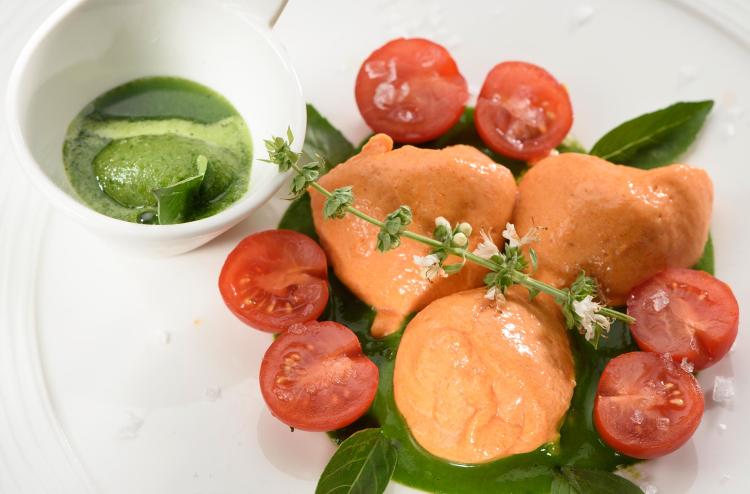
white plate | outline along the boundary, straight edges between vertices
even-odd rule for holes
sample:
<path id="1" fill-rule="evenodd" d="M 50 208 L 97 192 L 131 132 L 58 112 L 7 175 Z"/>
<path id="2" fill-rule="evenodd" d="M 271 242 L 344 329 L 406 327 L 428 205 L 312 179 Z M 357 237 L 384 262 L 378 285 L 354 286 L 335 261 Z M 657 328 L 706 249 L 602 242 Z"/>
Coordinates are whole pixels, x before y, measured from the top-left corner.
<path id="1" fill-rule="evenodd" d="M 146 260 L 116 255 L 89 233 L 48 209 L 14 164 L 5 132 L 0 137 L 0 358 L 0 494 L 33 493 L 310 493 L 333 448 L 324 435 L 290 431 L 270 417 L 260 399 L 256 371 L 270 338 L 243 326 L 223 307 L 215 284 L 225 254 L 248 232 L 275 225 L 286 203 L 275 199 L 242 225 L 196 252 L 168 260 Z M 705 167 L 714 179 L 716 194 L 713 228 L 718 275 L 732 285 L 745 315 L 750 308 L 750 276 L 744 258 L 750 250 L 750 222 L 746 213 L 750 178 L 744 146 L 750 136 L 750 10 L 738 0 L 629 1 L 431 2 L 292 1 L 276 27 L 300 75 L 307 97 L 355 142 L 368 133 L 355 108 L 352 83 L 360 62 L 374 47 L 397 35 L 422 35 L 446 44 L 475 91 L 492 65 L 500 60 L 525 59 L 542 64 L 568 85 L 576 112 L 573 134 L 589 145 L 606 130 L 625 119 L 682 99 L 713 98 L 718 103 L 700 140 L 685 161 Z M 709 393 L 715 375 L 736 376 L 737 400 L 725 407 L 709 401 L 706 415 L 695 437 L 679 452 L 644 466 L 643 482 L 657 486 L 660 493 L 746 492 L 750 476 L 744 460 L 750 436 L 750 380 L 750 345 L 743 326 L 731 356 L 699 377 Z M 0 5 L 0 74 L 6 74 L 23 42 L 57 1 L 1 0 Z"/>

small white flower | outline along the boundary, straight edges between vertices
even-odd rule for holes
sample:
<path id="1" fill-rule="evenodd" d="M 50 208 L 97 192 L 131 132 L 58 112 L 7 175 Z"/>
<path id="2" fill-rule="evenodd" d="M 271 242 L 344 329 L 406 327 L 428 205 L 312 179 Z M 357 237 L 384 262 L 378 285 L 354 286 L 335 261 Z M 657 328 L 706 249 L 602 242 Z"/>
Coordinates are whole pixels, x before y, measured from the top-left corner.
<path id="1" fill-rule="evenodd" d="M 480 233 L 482 240 L 478 246 L 475 249 L 473 253 L 479 257 L 485 259 L 489 259 L 495 255 L 499 254 L 499 250 L 497 246 L 494 242 L 492 238 L 488 233 L 481 229 Z"/>
<path id="2" fill-rule="evenodd" d="M 486 290 L 485 298 L 494 302 L 499 303 L 504 303 L 506 299 L 504 295 L 500 289 L 496 286 L 491 286 Z"/>
<path id="3" fill-rule="evenodd" d="M 534 226 L 521 238 L 517 232 L 514 224 L 510 223 L 506 223 L 506 227 L 502 234 L 503 237 L 509 241 L 509 245 L 511 248 L 520 247 L 540 240 L 539 233 L 541 228 Z"/>
<path id="4" fill-rule="evenodd" d="M 445 217 L 440 216 L 435 219 L 435 225 L 436 227 L 443 226 L 446 230 L 450 232 L 452 231 L 452 227 L 450 223 Z"/>
<path id="5" fill-rule="evenodd" d="M 594 301 L 592 296 L 588 295 L 582 301 L 573 301 L 573 308 L 576 313 L 581 319 L 581 325 L 585 332 L 584 337 L 589 341 L 593 340 L 595 336 L 597 326 L 601 327 L 604 332 L 608 331 L 610 326 L 610 320 L 597 312 L 603 307 Z"/>
<path id="6" fill-rule="evenodd" d="M 461 222 L 458 227 L 458 231 L 462 233 L 468 238 L 472 234 L 473 230 L 472 226 L 469 223 L 465 222 Z"/>
<path id="7" fill-rule="evenodd" d="M 429 281 L 433 281 L 437 276 L 446 277 L 448 276 L 440 264 L 440 260 L 437 255 L 433 254 L 425 256 L 413 256 L 413 262 L 422 268 L 420 274 Z"/>
<path id="8" fill-rule="evenodd" d="M 468 244 L 468 240 L 467 236 L 463 233 L 462 232 L 458 232 L 453 236 L 452 241 L 453 245 L 459 247 L 464 247 Z"/>

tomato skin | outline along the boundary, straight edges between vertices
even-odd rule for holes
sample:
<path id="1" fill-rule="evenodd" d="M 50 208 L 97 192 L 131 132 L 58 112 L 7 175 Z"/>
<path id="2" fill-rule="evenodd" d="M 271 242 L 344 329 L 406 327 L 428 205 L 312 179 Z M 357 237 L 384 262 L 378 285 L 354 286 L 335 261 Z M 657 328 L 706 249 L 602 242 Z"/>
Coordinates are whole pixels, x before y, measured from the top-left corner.
<path id="1" fill-rule="evenodd" d="M 374 131 L 387 134 L 399 143 L 421 143 L 439 137 L 457 123 L 463 113 L 469 95 L 467 83 L 450 54 L 444 47 L 429 40 L 418 38 L 398 38 L 387 43 L 370 54 L 361 66 L 355 84 L 355 95 L 358 107 L 364 120 Z"/>
<path id="2" fill-rule="evenodd" d="M 689 269 L 670 268 L 643 282 L 632 291 L 627 301 L 628 311 L 637 321 L 631 325 L 631 332 L 640 349 L 660 353 L 669 353 L 675 361 L 679 362 L 684 358 L 693 363 L 697 370 L 704 369 L 716 363 L 729 351 L 737 336 L 739 321 L 739 309 L 737 301 L 729 286 L 706 272 Z"/>
<path id="3" fill-rule="evenodd" d="M 273 333 L 283 331 L 292 325 L 317 319 L 326 307 L 328 299 L 327 263 L 324 251 L 314 240 L 300 233 L 288 230 L 267 230 L 250 235 L 241 241 L 228 256 L 222 268 L 219 278 L 219 290 L 227 306 L 240 320 L 257 329 Z"/>
<path id="4" fill-rule="evenodd" d="M 634 458 L 651 459 L 671 453 L 688 441 L 699 425 L 704 411 L 704 400 L 702 391 L 695 377 L 684 370 L 667 356 L 649 352 L 630 352 L 612 359 L 605 368 L 600 379 L 594 404 L 594 424 L 604 442 L 617 451 Z"/>
<path id="5" fill-rule="evenodd" d="M 551 74 L 541 67 L 525 62 L 511 61 L 498 64 L 488 73 L 477 101 L 474 119 L 477 132 L 488 147 L 499 154 L 519 160 L 534 161 L 545 157 L 566 137 L 573 123 L 573 110 L 567 91 Z"/>
<path id="6" fill-rule="evenodd" d="M 379 374 L 378 367 L 363 354 L 359 341 L 353 332 L 341 324 L 330 321 L 321 322 L 313 321 L 305 324 L 294 325 L 277 337 L 266 352 L 260 368 L 260 386 L 263 397 L 273 415 L 289 426 L 308 431 L 330 431 L 349 425 L 364 414 L 373 402 L 377 390 Z"/>

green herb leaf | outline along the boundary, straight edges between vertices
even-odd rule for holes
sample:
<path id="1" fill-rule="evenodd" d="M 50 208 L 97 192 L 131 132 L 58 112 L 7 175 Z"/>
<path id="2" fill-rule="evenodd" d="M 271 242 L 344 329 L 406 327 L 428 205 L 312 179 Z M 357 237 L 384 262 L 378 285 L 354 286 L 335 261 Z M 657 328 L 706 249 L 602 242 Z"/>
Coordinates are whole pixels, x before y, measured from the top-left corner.
<path id="1" fill-rule="evenodd" d="M 320 175 L 320 172 L 323 167 L 323 159 L 318 156 L 316 161 L 309 162 L 301 167 L 301 172 L 295 175 L 292 180 L 291 189 L 292 197 L 288 198 L 291 200 L 297 199 L 306 192 L 307 188 L 313 183 L 317 181 Z"/>
<path id="2" fill-rule="evenodd" d="M 264 141 L 265 146 L 268 153 L 269 158 L 260 161 L 272 163 L 277 165 L 281 173 L 287 172 L 299 159 L 299 155 L 290 148 L 293 141 L 293 135 L 291 129 L 287 128 L 287 139 L 277 136 Z"/>
<path id="3" fill-rule="evenodd" d="M 400 236 L 403 231 L 412 221 L 412 212 L 409 206 L 401 205 L 398 209 L 388 214 L 380 231 L 377 238 L 377 249 L 381 252 L 385 252 L 389 250 L 397 248 L 400 244 Z"/>
<path id="4" fill-rule="evenodd" d="M 712 238 L 710 234 L 704 248 L 703 254 L 696 264 L 692 268 L 696 270 L 701 270 L 713 275 L 715 273 L 714 252 Z"/>
<path id="5" fill-rule="evenodd" d="M 389 482 L 395 469 L 398 457 L 398 451 L 387 437 L 382 433 L 381 429 L 373 428 L 357 432 L 344 441 L 333 456 L 324 470 L 316 487 L 315 494 L 382 494 Z"/>
<path id="6" fill-rule="evenodd" d="M 622 124 L 604 135 L 593 147 L 590 154 L 597 156 L 612 162 L 648 169 L 674 163 L 695 139 L 713 105 L 712 100 L 693 102 L 680 102 L 660 110 L 637 117 Z"/>
<path id="7" fill-rule="evenodd" d="M 340 219 L 346 215 L 346 208 L 354 203 L 354 198 L 351 185 L 333 190 L 331 197 L 327 198 L 324 204 L 323 213 L 325 219 L 335 218 Z"/>
<path id="8" fill-rule="evenodd" d="M 607 471 L 581 468 L 567 467 L 562 467 L 561 472 L 555 475 L 552 485 L 551 494 L 642 494 L 642 490 L 637 486 L 628 480 L 624 478 Z"/>
<path id="9" fill-rule="evenodd" d="M 337 129 L 312 106 L 313 105 L 307 104 L 307 126 L 303 151 L 303 161 L 308 161 L 316 159 L 316 155 L 324 158 L 327 168 L 325 166 L 321 171 L 321 175 L 337 165 L 345 161 L 352 156 L 355 152 L 353 145 L 345 138 L 341 132 Z"/>
<path id="10" fill-rule="evenodd" d="M 157 219 L 159 224 L 174 224 L 183 222 L 187 217 L 194 196 L 203 181 L 207 168 L 207 158 L 201 154 L 196 161 L 198 174 L 164 188 L 156 189 L 152 191 L 157 200 Z"/>

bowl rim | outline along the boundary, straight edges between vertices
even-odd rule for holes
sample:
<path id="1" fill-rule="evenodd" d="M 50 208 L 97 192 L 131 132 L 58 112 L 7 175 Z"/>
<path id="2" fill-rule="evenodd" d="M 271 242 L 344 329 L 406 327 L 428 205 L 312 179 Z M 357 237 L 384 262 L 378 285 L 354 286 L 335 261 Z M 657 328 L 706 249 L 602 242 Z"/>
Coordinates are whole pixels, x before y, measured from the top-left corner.
<path id="1" fill-rule="evenodd" d="M 222 229 L 228 229 L 273 197 L 286 180 L 290 172 L 277 172 L 263 188 L 254 190 L 251 182 L 246 193 L 237 201 L 225 209 L 211 216 L 186 223 L 163 225 L 144 225 L 110 217 L 91 208 L 61 189 L 43 170 L 31 152 L 21 129 L 17 104 L 21 78 L 38 47 L 53 29 L 76 9 L 91 0 L 67 0 L 42 22 L 23 47 L 10 74 L 6 96 L 6 122 L 19 165 L 39 190 L 46 196 L 52 207 L 63 211 L 81 224 L 122 237 L 138 237 L 144 240 L 169 240 L 208 235 Z M 300 80 L 285 50 L 269 27 L 248 16 L 243 16 L 243 21 L 258 32 L 279 59 L 283 70 L 293 83 L 294 91 L 293 97 L 297 100 L 291 107 L 297 107 L 289 125 L 295 136 L 292 149 L 297 152 L 301 151 L 306 128 L 306 105 Z M 253 161 L 255 161 L 257 149 L 253 149 Z"/>

